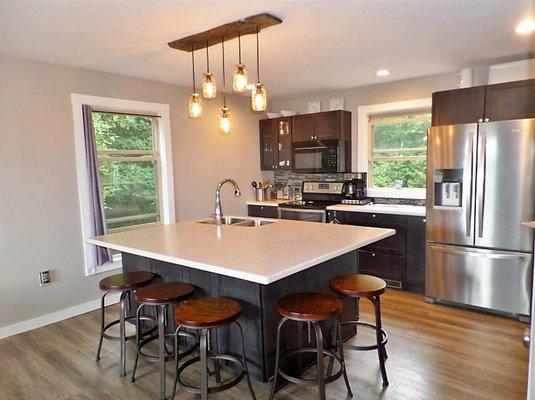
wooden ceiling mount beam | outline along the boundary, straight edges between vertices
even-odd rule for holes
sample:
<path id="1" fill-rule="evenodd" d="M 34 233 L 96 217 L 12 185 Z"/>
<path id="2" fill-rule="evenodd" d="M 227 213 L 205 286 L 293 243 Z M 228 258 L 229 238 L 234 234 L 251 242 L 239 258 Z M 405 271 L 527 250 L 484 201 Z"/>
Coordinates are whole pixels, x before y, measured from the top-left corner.
<path id="1" fill-rule="evenodd" d="M 207 30 L 203 32 L 182 38 L 168 43 L 170 47 L 175 49 L 189 52 L 205 48 L 207 43 L 210 46 L 221 43 L 222 36 L 225 41 L 231 40 L 237 38 L 239 33 L 242 36 L 256 33 L 257 28 L 260 30 L 282 23 L 282 20 L 268 13 L 264 13 L 245 18 L 240 20 L 229 23 Z"/>

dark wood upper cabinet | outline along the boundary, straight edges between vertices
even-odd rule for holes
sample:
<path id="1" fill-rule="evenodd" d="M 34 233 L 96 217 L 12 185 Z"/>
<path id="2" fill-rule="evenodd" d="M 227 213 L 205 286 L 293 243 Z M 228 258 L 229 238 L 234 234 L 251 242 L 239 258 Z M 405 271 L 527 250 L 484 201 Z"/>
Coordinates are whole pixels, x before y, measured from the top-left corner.
<path id="1" fill-rule="evenodd" d="M 433 94 L 433 111 L 432 122 L 433 126 L 473 123 L 527 118 L 535 118 L 535 79 L 519 81 L 438 92 Z"/>
<path id="2" fill-rule="evenodd" d="M 278 142 L 276 124 L 271 120 L 259 120 L 260 140 L 260 156 L 261 170 L 274 170 L 278 162 Z"/>
<path id="3" fill-rule="evenodd" d="M 324 112 L 298 115 L 290 117 L 283 117 L 271 119 L 264 119 L 259 121 L 260 135 L 261 170 L 292 170 L 293 164 L 292 144 L 298 142 L 305 142 L 325 140 L 340 140 L 339 147 L 342 152 L 341 156 L 344 161 L 344 170 L 351 170 L 351 112 L 338 110 Z"/>
<path id="4" fill-rule="evenodd" d="M 535 78 L 530 80 L 518 81 L 492 85 L 488 86 L 486 92 L 485 117 L 492 121 L 528 118 L 535 118 Z"/>
<path id="5" fill-rule="evenodd" d="M 432 122 L 432 126 L 472 123 L 479 120 L 483 121 L 485 110 L 485 86 L 480 86 L 468 88 L 444 91 L 433 93 Z"/>
<path id="6" fill-rule="evenodd" d="M 316 121 L 316 114 L 303 114 L 301 115 L 297 115 L 292 117 L 292 140 L 295 142 L 300 142 L 313 140 L 314 135 L 315 137 Z"/>
<path id="7" fill-rule="evenodd" d="M 261 170 L 273 170 L 277 169 L 286 170 L 291 170 L 291 154 L 292 140 L 291 117 L 284 117 L 280 118 L 259 120 L 260 138 L 260 150 Z"/>

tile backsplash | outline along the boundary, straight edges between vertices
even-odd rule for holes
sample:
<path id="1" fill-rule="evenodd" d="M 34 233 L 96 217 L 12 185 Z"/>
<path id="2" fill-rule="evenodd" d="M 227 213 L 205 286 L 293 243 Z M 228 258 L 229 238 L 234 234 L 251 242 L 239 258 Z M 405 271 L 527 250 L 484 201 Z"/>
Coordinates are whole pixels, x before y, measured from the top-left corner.
<path id="1" fill-rule="evenodd" d="M 352 173 L 341 173 L 309 174 L 305 174 L 288 171 L 274 171 L 274 187 L 277 189 L 282 189 L 289 185 L 297 197 L 301 195 L 301 187 L 302 181 L 308 180 L 337 181 L 347 180 L 352 178 L 356 175 Z M 425 205 L 425 200 L 413 199 L 383 198 L 376 197 L 373 202 L 380 204 L 396 204 L 417 205 L 421 206 Z"/>

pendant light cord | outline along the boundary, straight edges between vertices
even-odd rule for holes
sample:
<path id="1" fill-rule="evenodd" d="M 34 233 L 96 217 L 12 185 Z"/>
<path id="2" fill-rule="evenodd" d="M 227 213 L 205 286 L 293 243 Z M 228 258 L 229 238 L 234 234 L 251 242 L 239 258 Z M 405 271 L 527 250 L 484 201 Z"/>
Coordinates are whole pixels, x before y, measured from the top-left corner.
<path id="1" fill-rule="evenodd" d="M 260 83 L 260 69 L 259 65 L 260 61 L 259 52 L 259 29 L 257 25 L 256 27 L 256 31 L 257 57 L 257 83 Z"/>
<path id="2" fill-rule="evenodd" d="M 206 56 L 207 70 L 208 74 L 210 71 L 209 62 L 208 45 L 208 40 L 206 43 Z"/>
<path id="3" fill-rule="evenodd" d="M 242 64 L 241 51 L 241 34 L 239 30 L 238 32 L 239 49 L 239 62 L 240 66 Z"/>
<path id="4" fill-rule="evenodd" d="M 224 37 L 221 38 L 222 50 L 222 59 L 223 63 L 222 67 L 223 83 L 223 94 L 224 106 L 226 109 L 227 104 L 226 103 L 226 89 L 225 70 L 225 52 L 224 41 Z"/>
<path id="5" fill-rule="evenodd" d="M 196 93 L 195 75 L 195 66 L 194 53 L 194 49 L 192 45 L 192 52 L 191 50 L 192 56 L 192 77 L 193 89 L 193 93 Z"/>

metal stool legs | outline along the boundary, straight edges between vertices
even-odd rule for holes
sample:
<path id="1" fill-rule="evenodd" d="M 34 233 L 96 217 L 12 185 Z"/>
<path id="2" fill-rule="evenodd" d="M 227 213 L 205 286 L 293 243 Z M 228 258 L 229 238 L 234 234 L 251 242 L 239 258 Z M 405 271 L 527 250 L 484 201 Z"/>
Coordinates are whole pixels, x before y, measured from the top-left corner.
<path id="1" fill-rule="evenodd" d="M 269 400 L 273 400 L 279 375 L 288 381 L 299 384 L 314 384 L 314 380 L 293 377 L 281 370 L 279 366 L 280 360 L 285 358 L 293 354 L 297 354 L 298 358 L 303 352 L 316 353 L 317 375 L 315 383 L 318 387 L 319 397 L 320 400 L 325 400 L 325 384 L 332 382 L 343 375 L 349 397 L 353 396 L 349 383 L 343 355 L 343 348 L 340 324 L 340 319 L 336 317 L 335 326 L 335 331 L 340 341 L 338 348 L 339 354 L 324 349 L 323 333 L 320 325 L 318 321 L 307 321 L 313 329 L 316 337 L 316 348 L 301 348 L 300 343 L 297 350 L 289 351 L 281 356 L 280 351 L 280 341 L 282 326 L 290 319 L 282 318 L 278 325 L 277 330 L 276 356 L 274 377 Z M 336 374 L 332 375 L 329 373 L 325 376 L 325 370 L 323 360 L 326 354 L 332 360 L 337 360 L 340 365 L 340 369 Z M 298 327 L 303 323 L 298 320 Z M 299 329 L 300 333 L 303 329 Z"/>
<path id="2" fill-rule="evenodd" d="M 178 356 L 175 360 L 175 366 L 176 370 L 175 381 L 173 392 L 171 399 L 174 399 L 178 383 L 187 392 L 201 395 L 201 400 L 207 400 L 209 394 L 223 391 L 235 386 L 245 377 L 253 400 L 257 400 L 252 386 L 247 365 L 243 330 L 240 324 L 236 320 L 232 323 L 237 326 L 240 333 L 242 344 L 242 359 L 226 354 L 211 354 L 209 343 L 210 337 L 209 331 L 216 327 L 196 328 L 199 333 L 199 356 L 188 360 L 179 367 Z M 222 360 L 232 363 L 241 367 L 241 370 L 237 376 L 225 383 L 221 382 L 219 377 L 215 376 L 216 382 L 216 386 L 209 386 L 209 377 L 208 360 L 213 360 L 216 364 Z M 180 378 L 181 373 L 187 368 L 200 361 L 201 381 L 200 387 L 195 387 L 185 384 Z M 179 326 L 176 331 L 175 345 L 178 349 L 178 336 L 183 328 Z"/>
<path id="3" fill-rule="evenodd" d="M 385 344 L 383 340 L 383 334 L 381 318 L 380 305 L 380 298 L 381 297 L 377 296 L 371 299 L 372 303 L 374 304 L 376 324 L 376 337 L 378 350 L 378 354 L 383 383 L 383 386 L 389 386 L 385 365 L 385 361 L 387 357 L 386 352 Z"/>
<path id="4" fill-rule="evenodd" d="M 355 345 L 346 347 L 353 350 L 362 351 L 377 350 L 379 359 L 380 370 L 382 376 L 383 386 L 388 386 L 389 384 L 386 371 L 385 362 L 387 358 L 386 344 L 388 341 L 388 336 L 382 327 L 380 303 L 380 296 L 374 296 L 369 298 L 374 307 L 375 319 L 375 325 L 365 322 L 360 321 L 358 308 L 359 304 L 359 299 L 355 297 L 356 304 L 355 315 L 355 319 L 351 321 L 342 322 L 341 326 L 351 325 L 355 327 L 355 330 L 358 334 L 357 327 L 369 328 L 375 330 L 376 344 L 373 345 L 361 346 Z M 335 338 L 333 341 L 333 346 L 337 347 L 339 342 Z M 331 360 L 328 369 L 328 375 L 332 368 Z"/>
<path id="5" fill-rule="evenodd" d="M 126 337 L 125 328 L 125 322 L 127 319 L 126 313 L 127 305 L 127 301 L 130 291 L 122 291 L 120 298 L 120 314 L 119 319 L 110 323 L 105 326 L 105 298 L 109 291 L 104 293 L 101 299 L 101 325 L 99 341 L 97 350 L 96 361 L 100 361 L 100 355 L 102 347 L 102 343 L 104 338 L 120 341 L 120 356 L 119 375 L 122 377 L 126 376 L 126 342 L 130 337 Z M 106 334 L 107 329 L 116 324 L 119 324 L 119 337 L 111 336 Z"/>

